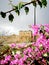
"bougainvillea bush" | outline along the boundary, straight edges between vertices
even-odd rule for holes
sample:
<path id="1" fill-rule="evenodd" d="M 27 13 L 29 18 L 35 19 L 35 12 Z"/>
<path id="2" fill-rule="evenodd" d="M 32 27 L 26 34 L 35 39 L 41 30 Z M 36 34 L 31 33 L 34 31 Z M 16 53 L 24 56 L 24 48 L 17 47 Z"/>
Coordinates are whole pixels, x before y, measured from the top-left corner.
<path id="1" fill-rule="evenodd" d="M 13 43 L 8 45 L 8 51 L 5 53 L 1 54 L 0 59 L 0 65 L 49 65 L 49 25 L 47 24 L 45 25 L 32 25 L 31 27 L 33 31 L 33 35 L 35 40 L 32 42 L 33 43 L 27 46 L 26 47 L 26 43 L 20 44 Z M 38 36 L 37 38 L 35 37 Z"/>

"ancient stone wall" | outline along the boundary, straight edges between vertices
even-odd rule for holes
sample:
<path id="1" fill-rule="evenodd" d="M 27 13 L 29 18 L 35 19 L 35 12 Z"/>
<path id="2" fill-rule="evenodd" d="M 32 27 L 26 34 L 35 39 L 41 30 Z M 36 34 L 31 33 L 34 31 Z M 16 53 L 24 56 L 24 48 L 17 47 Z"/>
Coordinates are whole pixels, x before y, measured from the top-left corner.
<path id="1" fill-rule="evenodd" d="M 27 43 L 32 42 L 32 31 L 30 30 L 26 31 L 19 31 L 19 35 L 15 35 L 15 34 L 8 36 L 0 36 L 0 44 L 1 42 L 6 43 L 21 43 L 26 42 Z"/>

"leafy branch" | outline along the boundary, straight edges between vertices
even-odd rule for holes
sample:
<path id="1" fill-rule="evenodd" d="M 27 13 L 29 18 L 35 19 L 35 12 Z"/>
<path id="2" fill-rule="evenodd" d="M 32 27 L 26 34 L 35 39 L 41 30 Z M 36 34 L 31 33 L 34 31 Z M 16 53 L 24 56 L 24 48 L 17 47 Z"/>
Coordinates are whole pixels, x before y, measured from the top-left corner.
<path id="1" fill-rule="evenodd" d="M 36 7 L 38 4 L 42 9 L 43 5 L 45 8 L 47 5 L 47 0 L 32 0 L 32 1 L 27 3 L 23 2 L 21 2 L 17 5 L 12 5 L 13 8 L 10 10 L 6 12 L 2 12 L 1 10 L 0 14 L 2 18 L 5 18 L 7 13 L 10 13 L 8 17 L 11 22 L 13 21 L 14 17 L 12 13 L 11 12 L 13 11 L 17 13 L 19 15 L 20 15 L 20 11 L 24 6 L 24 9 L 27 15 L 29 11 L 29 7 L 26 6 L 32 4 L 34 4 L 32 5 Z"/>

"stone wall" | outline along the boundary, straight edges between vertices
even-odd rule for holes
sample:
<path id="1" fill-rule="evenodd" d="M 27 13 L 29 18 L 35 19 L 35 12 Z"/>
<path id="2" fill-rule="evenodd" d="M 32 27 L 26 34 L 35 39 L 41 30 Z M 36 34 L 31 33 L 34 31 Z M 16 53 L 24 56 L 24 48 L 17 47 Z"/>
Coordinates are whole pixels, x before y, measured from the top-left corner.
<path id="1" fill-rule="evenodd" d="M 33 39 L 32 35 L 32 31 L 30 30 L 26 31 L 19 31 L 19 35 L 15 35 L 15 34 L 8 36 L 0 36 L 0 43 L 20 43 L 27 42 L 25 43 L 32 42 L 32 37 Z"/>
<path id="2" fill-rule="evenodd" d="M 28 30 L 30 31 L 21 31 L 19 32 L 20 42 L 31 42 L 32 40 L 32 31 Z"/>

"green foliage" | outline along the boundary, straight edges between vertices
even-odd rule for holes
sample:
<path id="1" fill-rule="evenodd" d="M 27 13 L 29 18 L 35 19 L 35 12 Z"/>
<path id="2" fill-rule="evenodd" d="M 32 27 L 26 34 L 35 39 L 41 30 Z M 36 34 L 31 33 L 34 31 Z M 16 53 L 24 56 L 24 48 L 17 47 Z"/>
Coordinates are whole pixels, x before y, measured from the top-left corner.
<path id="1" fill-rule="evenodd" d="M 6 13 L 5 13 L 1 11 L 0 13 L 3 19 L 4 18 L 6 17 Z"/>
<path id="2" fill-rule="evenodd" d="M 34 46 L 31 48 L 34 50 L 37 48 Z"/>
<path id="3" fill-rule="evenodd" d="M 14 9 L 10 11 L 4 12 L 1 11 L 0 14 L 2 17 L 3 18 L 5 18 L 7 13 L 10 13 L 11 11 L 15 11 L 19 16 L 20 14 L 20 9 L 23 8 L 23 6 L 25 11 L 27 15 L 29 11 L 29 7 L 24 7 L 25 6 L 30 4 L 34 4 L 32 5 L 36 7 L 38 5 L 42 8 L 43 6 L 46 7 L 47 5 L 47 0 L 31 0 L 32 1 L 28 3 L 24 2 L 21 2 L 17 5 L 13 6 Z M 11 14 L 10 14 L 8 18 L 10 19 L 8 20 L 12 22 L 14 18 L 15 17 Z M 37 3 L 38 3 L 39 4 L 37 4 Z"/>
<path id="4" fill-rule="evenodd" d="M 27 15 L 29 11 L 29 10 L 28 6 L 27 8 L 26 6 L 25 9 L 24 9 L 26 13 Z"/>
<path id="5" fill-rule="evenodd" d="M 47 5 L 47 0 L 40 0 L 42 1 L 42 4 L 45 8 Z"/>
<path id="6" fill-rule="evenodd" d="M 15 10 L 15 12 L 19 15 L 20 15 L 20 11 L 19 10 Z"/>
<path id="7" fill-rule="evenodd" d="M 18 5 L 18 9 L 20 10 L 24 5 L 21 1 Z"/>
<path id="8" fill-rule="evenodd" d="M 43 47 L 41 45 L 40 50 L 43 50 Z"/>
<path id="9" fill-rule="evenodd" d="M 42 55 L 45 57 L 49 57 L 49 53 L 46 53 Z"/>
<path id="10" fill-rule="evenodd" d="M 13 55 L 16 54 L 16 50 L 17 51 L 14 47 L 12 50 L 12 53 Z"/>
<path id="11" fill-rule="evenodd" d="M 17 6 L 13 6 L 15 7 L 15 11 L 19 16 L 20 14 L 20 10 L 24 5 L 23 1 L 22 3 L 21 1 Z"/>
<path id="12" fill-rule="evenodd" d="M 31 61 L 31 58 L 27 58 L 28 61 Z"/>
<path id="13" fill-rule="evenodd" d="M 46 36 L 46 39 L 49 39 L 49 36 Z"/>
<path id="14" fill-rule="evenodd" d="M 42 2 L 38 0 L 39 1 L 37 1 L 39 6 L 42 8 Z"/>
<path id="15" fill-rule="evenodd" d="M 37 5 L 36 1 L 35 0 L 32 4 L 34 4 L 32 5 L 36 7 Z"/>
<path id="16" fill-rule="evenodd" d="M 15 11 L 19 16 L 20 14 L 19 7 L 18 6 L 14 6 L 15 10 Z"/>
<path id="17" fill-rule="evenodd" d="M 49 56 L 49 53 L 46 54 Z"/>
<path id="18" fill-rule="evenodd" d="M 0 46 L 0 56 L 5 53 L 5 50 L 7 54 L 7 50 L 9 49 L 9 46 Z"/>
<path id="19" fill-rule="evenodd" d="M 18 6 L 14 6 L 15 10 L 18 10 Z"/>
<path id="20" fill-rule="evenodd" d="M 9 20 L 10 21 L 12 22 L 14 18 L 14 17 L 10 12 L 9 18 L 8 16 Z"/>
<path id="21" fill-rule="evenodd" d="M 41 26 L 40 30 L 39 31 L 40 33 L 44 33 L 42 34 L 44 35 L 46 31 L 45 32 L 44 26 Z"/>

